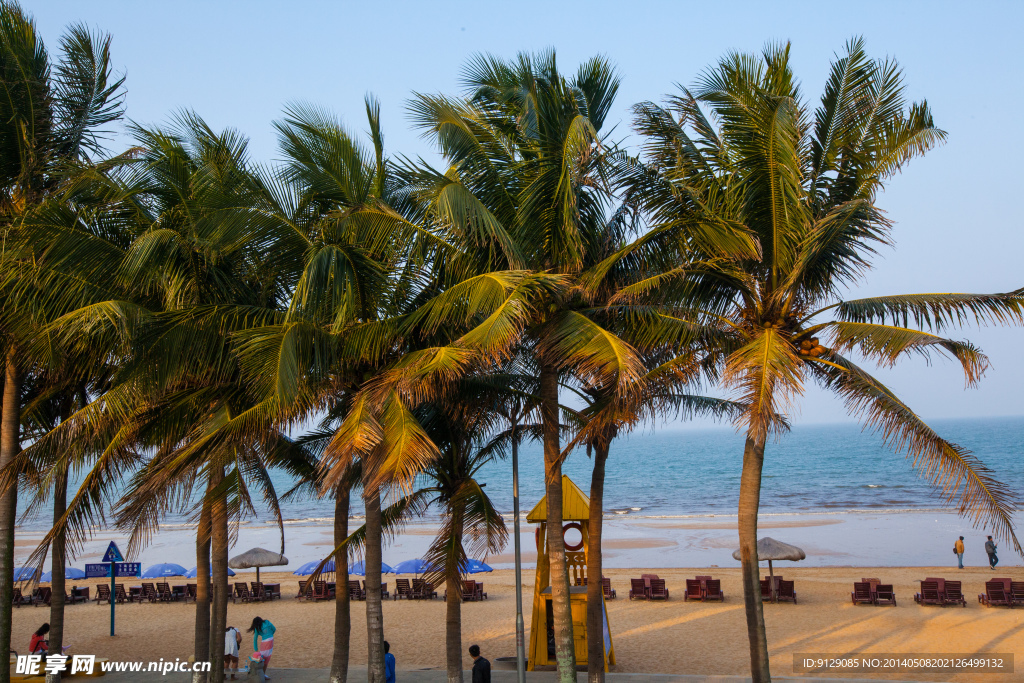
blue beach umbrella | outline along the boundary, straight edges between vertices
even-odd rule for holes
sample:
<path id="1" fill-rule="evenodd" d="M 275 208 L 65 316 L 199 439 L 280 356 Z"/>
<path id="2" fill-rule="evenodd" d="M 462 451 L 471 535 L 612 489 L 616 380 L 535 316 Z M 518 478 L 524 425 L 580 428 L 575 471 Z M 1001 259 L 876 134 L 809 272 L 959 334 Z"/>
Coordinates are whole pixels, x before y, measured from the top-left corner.
<path id="1" fill-rule="evenodd" d="M 306 576 L 311 575 L 322 560 L 318 560 L 305 563 L 292 573 L 293 575 L 302 576 Z M 323 570 L 325 572 L 335 572 L 335 563 L 333 559 L 327 562 Z"/>
<path id="2" fill-rule="evenodd" d="M 72 567 L 65 567 L 65 579 L 84 579 L 86 575 L 84 571 L 80 569 Z M 50 582 L 52 579 L 52 572 L 47 572 L 42 575 L 40 582 Z"/>
<path id="3" fill-rule="evenodd" d="M 161 578 L 183 576 L 187 573 L 185 568 L 180 565 L 173 563 L 163 563 L 149 566 L 142 574 L 142 578 Z"/>
<path id="4" fill-rule="evenodd" d="M 14 575 L 13 577 L 14 581 L 28 581 L 33 579 L 36 574 L 36 568 L 32 567 L 22 567 L 14 569 Z"/>
<path id="5" fill-rule="evenodd" d="M 359 561 L 350 566 L 349 573 L 352 575 L 365 576 L 365 561 Z M 393 568 L 385 563 L 382 563 L 382 574 L 391 573 L 395 573 Z"/>
<path id="6" fill-rule="evenodd" d="M 184 578 L 197 578 L 197 567 L 193 567 L 184 574 Z M 228 576 L 235 576 L 235 572 L 229 568 L 227 569 Z M 212 577 L 212 565 L 210 571 Z"/>
<path id="7" fill-rule="evenodd" d="M 421 574 L 435 569 L 435 567 L 421 559 L 418 558 L 405 561 L 395 566 L 391 571 L 396 574 Z"/>
<path id="8" fill-rule="evenodd" d="M 490 572 L 494 571 L 490 566 L 480 560 L 474 559 L 468 559 L 464 568 L 464 573 L 471 574 Z"/>

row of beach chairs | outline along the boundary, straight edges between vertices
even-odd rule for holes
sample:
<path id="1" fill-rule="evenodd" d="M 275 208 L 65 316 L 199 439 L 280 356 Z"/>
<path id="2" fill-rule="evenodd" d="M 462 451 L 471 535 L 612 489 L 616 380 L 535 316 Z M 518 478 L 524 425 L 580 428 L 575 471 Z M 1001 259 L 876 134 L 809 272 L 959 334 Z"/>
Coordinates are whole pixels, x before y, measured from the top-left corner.
<path id="1" fill-rule="evenodd" d="M 488 598 L 487 594 L 484 590 L 484 583 L 473 580 L 465 580 L 462 582 L 461 597 L 461 601 L 466 602 L 480 601 Z M 447 590 L 441 598 L 447 602 Z"/>
<path id="2" fill-rule="evenodd" d="M 987 606 L 1005 606 L 1009 607 L 1024 606 L 1024 581 L 1013 581 L 1009 578 L 996 578 L 986 582 L 986 592 L 978 595 L 978 601 Z"/>
<path id="3" fill-rule="evenodd" d="M 895 606 L 897 603 L 892 584 L 882 584 L 878 578 L 862 578 L 860 582 L 855 582 L 853 591 L 851 594 L 851 599 L 854 605 L 859 604 L 871 604 L 875 605 L 888 604 Z"/>
<path id="4" fill-rule="evenodd" d="M 251 587 L 244 582 L 236 582 L 234 585 L 233 602 L 257 602 L 268 601 L 281 598 L 280 586 L 276 584 L 273 586 L 268 586 L 261 582 L 250 582 Z"/>
<path id="5" fill-rule="evenodd" d="M 944 605 L 957 604 L 966 607 L 966 600 L 962 592 L 962 582 L 929 577 L 921 581 L 921 587 L 920 592 L 915 594 L 914 598 L 917 603 L 924 605 Z"/>
<path id="6" fill-rule="evenodd" d="M 669 600 L 669 591 L 665 584 L 665 580 L 660 578 L 654 574 L 643 574 L 640 579 L 630 579 L 630 584 L 629 599 L 660 600 Z"/>

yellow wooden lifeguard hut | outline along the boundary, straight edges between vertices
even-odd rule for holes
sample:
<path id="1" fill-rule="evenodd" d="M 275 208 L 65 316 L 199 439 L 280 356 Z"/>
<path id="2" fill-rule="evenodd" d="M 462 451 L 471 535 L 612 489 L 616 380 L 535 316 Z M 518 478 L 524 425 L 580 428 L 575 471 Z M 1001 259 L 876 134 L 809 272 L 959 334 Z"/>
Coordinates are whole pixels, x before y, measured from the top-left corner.
<path id="1" fill-rule="evenodd" d="M 570 586 L 570 603 L 573 625 L 577 665 L 586 665 L 588 661 L 587 630 L 587 587 L 583 585 L 586 574 L 589 533 L 590 500 L 568 476 L 562 475 L 562 489 L 563 539 L 572 530 L 579 531 L 580 539 L 575 542 L 566 541 L 566 557 Z M 536 666 L 554 664 L 552 596 L 550 574 L 550 563 L 547 550 L 547 512 L 545 495 L 527 515 L 527 522 L 541 525 L 536 533 L 537 563 L 529 648 L 527 652 L 528 670 L 534 670 Z M 602 592 L 603 631 L 605 659 L 604 668 L 615 663 L 614 651 Z"/>

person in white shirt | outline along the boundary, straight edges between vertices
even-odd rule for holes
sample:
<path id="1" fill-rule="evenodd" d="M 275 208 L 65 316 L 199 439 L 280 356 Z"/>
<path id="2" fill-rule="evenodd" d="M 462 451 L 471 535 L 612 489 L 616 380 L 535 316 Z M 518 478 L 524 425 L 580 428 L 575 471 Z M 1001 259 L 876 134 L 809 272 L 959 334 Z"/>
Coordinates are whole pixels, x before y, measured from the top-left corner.
<path id="1" fill-rule="evenodd" d="M 239 648 L 241 641 L 241 632 L 236 628 L 232 626 L 227 626 L 225 633 L 225 648 L 224 660 L 225 676 L 229 673 L 231 680 L 235 680 L 238 669 L 239 653 Z"/>

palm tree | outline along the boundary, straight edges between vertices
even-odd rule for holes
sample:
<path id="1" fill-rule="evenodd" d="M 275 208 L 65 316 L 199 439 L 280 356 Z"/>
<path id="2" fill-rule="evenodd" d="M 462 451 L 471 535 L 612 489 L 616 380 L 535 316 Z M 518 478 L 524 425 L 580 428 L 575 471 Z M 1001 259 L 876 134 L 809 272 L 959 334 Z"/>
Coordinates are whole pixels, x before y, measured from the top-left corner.
<path id="1" fill-rule="evenodd" d="M 428 575 L 446 582 L 446 650 L 448 683 L 463 683 L 463 652 L 461 634 L 462 581 L 469 556 L 500 552 L 508 537 L 503 518 L 495 508 L 476 475 L 480 468 L 494 459 L 496 450 L 482 448 L 485 438 L 498 414 L 494 407 L 500 399 L 500 389 L 489 383 L 467 380 L 459 384 L 443 403 L 432 403 L 421 406 L 416 416 L 442 454 L 423 471 L 428 483 L 417 491 L 427 505 L 435 505 L 443 511 L 444 521 L 425 558 L 434 568 Z"/>
<path id="2" fill-rule="evenodd" d="M 940 437 L 889 389 L 846 355 L 852 351 L 887 368 L 905 355 L 947 354 L 961 363 L 969 386 L 977 383 L 987 366 L 987 359 L 972 344 L 936 336 L 946 328 L 971 322 L 1005 324 L 1023 321 L 1022 292 L 988 295 L 938 293 L 843 300 L 840 292 L 865 276 L 876 247 L 889 243 L 891 223 L 876 205 L 878 190 L 908 162 L 945 140 L 946 134 L 934 126 L 927 102 L 905 105 L 902 74 L 895 60 L 869 60 L 859 38 L 833 63 L 820 105 L 812 112 L 802 96 L 791 67 L 789 45 L 769 45 L 761 55 L 730 54 L 702 74 L 692 92 L 685 89 L 664 107 L 645 102 L 635 108 L 637 130 L 644 136 L 645 163 L 636 165 L 630 182 L 633 194 L 655 223 L 649 246 L 661 246 L 659 231 L 676 224 L 721 221 L 739 226 L 757 239 L 762 258 L 731 259 L 691 272 L 678 272 L 674 295 L 680 309 L 715 333 L 705 336 L 707 355 L 745 406 L 739 423 L 746 431 L 739 506 L 739 532 L 752 676 L 756 683 L 771 680 L 758 578 L 757 519 L 766 438 L 789 428 L 785 413 L 809 379 L 839 396 L 850 411 L 942 488 L 947 500 L 979 524 L 991 524 L 1018 547 L 1010 525 L 1010 494 L 969 451 Z M 642 286 L 628 298 L 635 303 L 645 300 Z"/>
<path id="3" fill-rule="evenodd" d="M 548 529 L 561 530 L 561 449 L 559 405 L 559 384 L 629 394 L 645 372 L 640 355 L 618 332 L 631 328 L 622 321 L 630 316 L 642 321 L 645 314 L 608 308 L 609 253 L 618 253 L 618 268 L 636 271 L 623 277 L 635 282 L 656 266 L 657 254 L 648 254 L 644 242 L 630 238 L 623 213 L 609 209 L 623 164 L 622 155 L 609 145 L 600 132 L 619 85 L 612 65 L 602 58 L 589 59 L 568 79 L 558 71 L 554 52 L 533 56 L 522 54 L 508 63 L 486 55 L 475 58 L 465 70 L 466 99 L 418 95 L 411 105 L 415 123 L 435 142 L 450 168 L 444 173 L 422 165 L 409 171 L 406 179 L 418 200 L 426 206 L 425 214 L 465 249 L 452 259 L 442 253 L 439 268 L 458 277 L 521 268 L 550 279 L 533 294 L 515 325 L 507 324 L 515 339 L 507 343 L 527 354 L 539 380 L 540 415 L 543 432 Z M 554 531 L 548 538 L 557 659 L 561 681 L 575 680 L 575 656 L 563 535 Z M 752 253 L 750 238 L 740 229 L 727 223 L 710 222 L 697 231 L 678 225 L 673 232 L 678 243 L 696 244 L 715 256 Z"/>
<path id="4" fill-rule="evenodd" d="M 26 16 L 16 2 L 0 1 L 0 87 L 4 91 L 0 108 L 0 226 L 6 235 L 59 185 L 64 166 L 101 152 L 103 128 L 120 117 L 123 79 L 113 78 L 109 58 L 110 37 L 90 33 L 86 26 L 72 26 L 60 41 L 63 58 L 51 68 L 50 57 L 30 17 Z M 31 335 L 30 326 L 6 323 L 0 332 L 4 353 L 3 405 L 0 420 L 0 468 L 7 466 L 20 451 L 20 408 L 22 380 L 30 365 L 20 348 Z M 0 496 L 0 575 L 6 576 L 13 572 L 14 527 L 16 515 L 16 488 L 10 487 Z M 0 648 L 10 648 L 11 611 L 6 606 L 0 613 Z M 0 605 L 11 605 L 11 584 L 0 583 Z M 6 317 L 24 315 L 25 309 L 5 311 Z M 0 681 L 7 681 L 10 673 L 0 671 Z"/>

